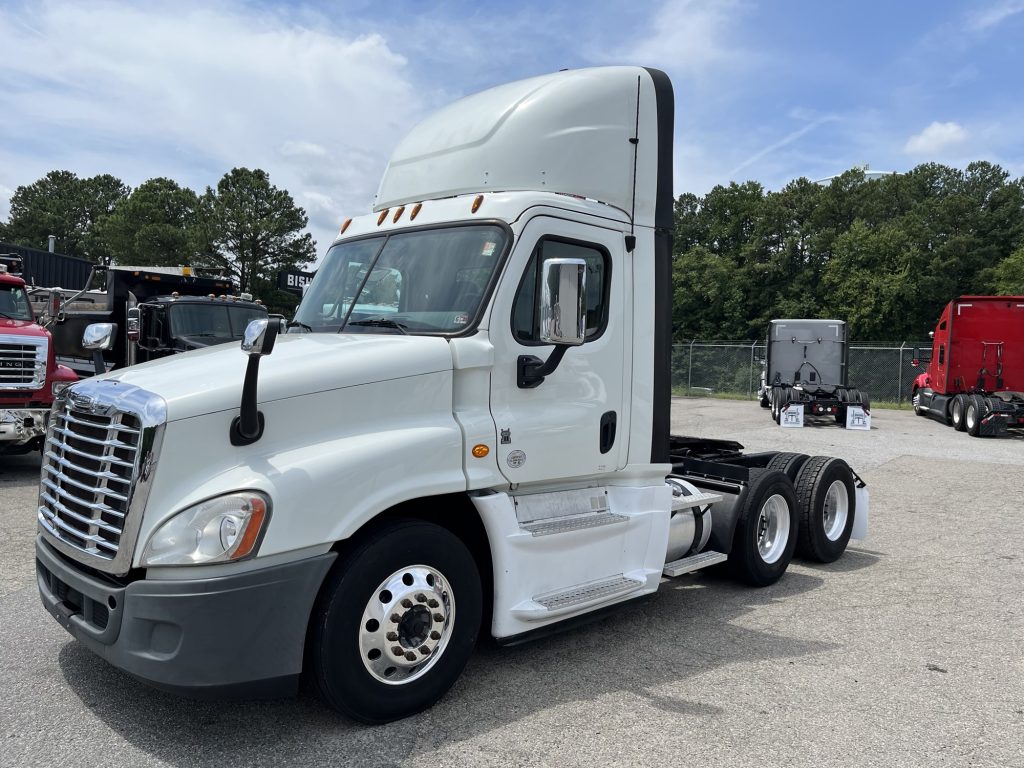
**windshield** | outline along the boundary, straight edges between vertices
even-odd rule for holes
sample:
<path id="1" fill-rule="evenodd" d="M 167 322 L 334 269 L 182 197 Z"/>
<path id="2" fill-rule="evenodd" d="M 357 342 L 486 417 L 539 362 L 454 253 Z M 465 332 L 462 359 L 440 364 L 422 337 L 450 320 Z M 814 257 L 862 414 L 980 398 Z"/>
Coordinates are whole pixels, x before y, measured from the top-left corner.
<path id="1" fill-rule="evenodd" d="M 296 312 L 295 322 L 315 332 L 335 332 L 341 329 L 349 314 L 345 332 L 372 333 L 460 333 L 474 321 L 507 239 L 504 229 L 494 224 L 443 228 L 396 234 L 337 244 L 331 248 Z"/>
<path id="2" fill-rule="evenodd" d="M 20 320 L 32 322 L 34 318 L 30 306 L 27 294 L 23 287 L 12 285 L 0 285 L 0 318 Z"/>
<path id="3" fill-rule="evenodd" d="M 171 334 L 174 338 L 183 339 L 200 346 L 207 346 L 240 340 L 248 323 L 252 320 L 267 317 L 266 309 L 220 303 L 214 304 L 190 303 L 172 304 L 169 308 Z"/>

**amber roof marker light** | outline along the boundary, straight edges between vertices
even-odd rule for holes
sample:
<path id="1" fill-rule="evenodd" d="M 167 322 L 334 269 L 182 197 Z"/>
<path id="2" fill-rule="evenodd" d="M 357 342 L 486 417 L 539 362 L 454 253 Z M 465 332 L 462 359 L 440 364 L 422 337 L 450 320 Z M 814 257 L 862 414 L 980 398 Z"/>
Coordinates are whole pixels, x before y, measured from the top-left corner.
<path id="1" fill-rule="evenodd" d="M 400 218 L 405 210 L 405 206 L 401 206 L 396 210 L 392 220 L 393 223 L 397 223 Z"/>
<path id="2" fill-rule="evenodd" d="M 377 225 L 380 226 L 384 221 L 388 215 L 390 209 L 385 208 L 380 214 L 377 221 Z"/>
<path id="3" fill-rule="evenodd" d="M 352 218 L 346 218 L 342 224 L 339 231 L 339 235 L 344 234 L 347 229 L 350 225 L 352 221 Z"/>
<path id="4" fill-rule="evenodd" d="M 410 220 L 414 220 L 419 213 L 422 207 L 422 203 L 417 203 L 413 208 L 410 216 Z"/>
<path id="5" fill-rule="evenodd" d="M 471 207 L 471 213 L 476 213 L 479 209 L 482 204 L 483 200 L 483 195 L 478 195 L 474 200 Z"/>

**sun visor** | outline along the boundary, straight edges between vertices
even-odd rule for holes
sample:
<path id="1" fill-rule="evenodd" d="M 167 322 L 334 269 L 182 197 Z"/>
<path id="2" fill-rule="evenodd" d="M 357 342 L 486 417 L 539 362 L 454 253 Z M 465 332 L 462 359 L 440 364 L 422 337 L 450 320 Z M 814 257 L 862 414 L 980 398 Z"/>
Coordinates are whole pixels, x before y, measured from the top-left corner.
<path id="1" fill-rule="evenodd" d="M 564 193 L 598 200 L 629 213 L 633 206 L 633 175 L 636 162 L 636 225 L 654 226 L 658 169 L 658 96 L 651 73 L 641 67 L 605 67 L 560 72 L 507 84 L 475 94 L 449 105 L 420 123 L 394 150 L 379 188 L 374 211 L 408 203 L 463 194 L 496 191 L 543 191 Z"/>

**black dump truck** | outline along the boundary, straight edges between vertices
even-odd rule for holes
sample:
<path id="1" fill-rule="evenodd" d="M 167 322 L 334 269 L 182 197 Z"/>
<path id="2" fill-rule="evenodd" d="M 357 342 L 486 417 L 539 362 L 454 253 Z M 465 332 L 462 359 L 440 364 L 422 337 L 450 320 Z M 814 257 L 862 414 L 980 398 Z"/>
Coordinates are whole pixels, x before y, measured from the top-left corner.
<path id="1" fill-rule="evenodd" d="M 99 367 L 92 351 L 83 347 L 83 334 L 89 325 L 103 323 L 113 324 L 113 346 L 102 353 L 102 368 L 111 370 L 189 350 L 240 340 L 249 320 L 268 317 L 266 307 L 247 296 L 236 297 L 231 279 L 220 275 L 202 274 L 190 267 L 164 267 L 96 266 L 82 290 L 35 289 L 34 300 L 53 336 L 58 361 L 82 375 L 93 375 Z M 55 292 L 61 296 L 59 304 L 52 299 Z"/>
<path id="2" fill-rule="evenodd" d="M 870 406 L 867 394 L 848 385 L 848 347 L 847 326 L 844 321 L 825 319 L 776 319 L 769 323 L 760 394 L 760 406 L 770 409 L 773 420 L 780 424 L 788 406 L 795 404 L 802 405 L 804 417 L 833 418 L 836 423 L 846 426 L 848 406 L 857 405 L 869 414 Z"/>

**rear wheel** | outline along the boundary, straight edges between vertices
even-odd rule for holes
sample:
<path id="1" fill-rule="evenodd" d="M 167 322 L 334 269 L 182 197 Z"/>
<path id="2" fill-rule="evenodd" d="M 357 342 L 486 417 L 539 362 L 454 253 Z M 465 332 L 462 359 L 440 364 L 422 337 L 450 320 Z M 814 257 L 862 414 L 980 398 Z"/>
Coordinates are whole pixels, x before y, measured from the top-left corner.
<path id="1" fill-rule="evenodd" d="M 762 587 L 775 583 L 784 573 L 791 559 L 796 542 L 797 525 L 796 504 L 793 484 L 786 475 L 779 471 L 752 469 L 749 473 L 749 483 L 737 521 L 732 548 L 729 557 L 729 566 L 736 577 L 751 586 Z"/>
<path id="2" fill-rule="evenodd" d="M 836 388 L 835 397 L 839 402 L 839 404 L 836 408 L 834 415 L 835 423 L 845 426 L 846 421 L 846 405 L 848 398 L 848 393 L 846 389 L 842 388 Z"/>
<path id="3" fill-rule="evenodd" d="M 956 394 L 953 399 L 950 408 L 950 416 L 953 428 L 959 431 L 966 431 L 966 426 L 965 417 L 966 397 L 962 394 Z"/>
<path id="4" fill-rule="evenodd" d="M 846 549 L 852 530 L 856 508 L 854 477 L 851 468 L 841 459 L 824 456 L 810 458 L 804 465 L 795 481 L 797 505 L 800 517 L 796 551 L 799 557 L 826 563 L 838 559 Z"/>
<path id="5" fill-rule="evenodd" d="M 419 712 L 439 700 L 457 679 L 473 649 L 481 622 L 482 600 L 480 579 L 473 557 L 461 540 L 444 528 L 421 521 L 399 519 L 368 536 L 330 575 L 317 602 L 310 630 L 310 670 L 321 695 L 330 706 L 355 719 L 369 723 L 387 722 Z"/>
<path id="6" fill-rule="evenodd" d="M 985 407 L 982 398 L 977 395 L 972 395 L 967 399 L 964 419 L 966 432 L 972 436 L 980 436 L 981 419 L 985 416 Z"/>
<path id="7" fill-rule="evenodd" d="M 786 452 L 782 452 L 773 457 L 766 465 L 766 469 L 780 471 L 787 475 L 790 479 L 795 482 L 796 477 L 804 463 L 808 460 L 809 456 L 801 453 Z"/>

